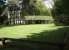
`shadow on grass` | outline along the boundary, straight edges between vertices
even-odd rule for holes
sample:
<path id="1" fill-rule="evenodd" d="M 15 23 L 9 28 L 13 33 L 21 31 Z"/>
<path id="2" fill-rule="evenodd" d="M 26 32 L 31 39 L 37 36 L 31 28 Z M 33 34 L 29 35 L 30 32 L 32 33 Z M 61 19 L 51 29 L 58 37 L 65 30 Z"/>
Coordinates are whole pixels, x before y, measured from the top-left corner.
<path id="1" fill-rule="evenodd" d="M 35 39 L 33 40 L 43 41 L 47 42 L 45 41 L 51 42 L 58 43 L 56 42 L 60 43 L 61 42 L 62 43 L 65 37 L 68 32 L 68 27 L 63 27 L 65 28 L 58 28 L 57 30 L 53 30 L 49 31 L 45 30 L 43 32 L 37 33 L 32 33 L 31 37 L 30 35 L 28 36 L 27 36 L 30 40 Z"/>
<path id="2" fill-rule="evenodd" d="M 60 28 L 56 30 L 48 31 L 46 30 L 42 32 L 38 33 L 32 33 L 32 36 L 28 36 L 28 37 L 30 40 L 34 39 L 34 41 L 41 41 L 42 43 L 54 46 L 58 46 L 60 50 L 63 50 L 65 48 L 63 47 L 68 47 L 69 45 L 69 27 L 68 26 L 66 27 Z M 65 49 L 69 49 L 69 48 L 67 48 Z M 43 47 L 44 49 L 44 46 Z M 45 48 L 46 48 L 46 47 L 45 46 Z"/>
<path id="3" fill-rule="evenodd" d="M 0 48 L 0 50 L 3 50 L 1 49 L 6 50 L 13 50 L 11 49 L 16 50 L 52 50 L 50 49 L 54 50 L 52 49 L 59 50 L 59 48 L 49 44 L 48 45 L 45 41 L 44 43 L 39 41 L 30 40 L 26 39 L 18 39 L 6 38 L 12 41 L 8 42 L 7 42 L 5 46 L 7 47 L 3 48 Z"/>
<path id="4" fill-rule="evenodd" d="M 47 30 L 39 33 L 32 33 L 32 35 L 28 36 L 26 37 L 28 38 L 15 39 L 11 38 L 7 38 L 5 39 L 10 40 L 10 42 L 6 42 L 6 44 L 7 48 L 2 48 L 0 49 L 7 50 L 69 50 L 68 45 L 69 47 L 69 41 L 68 43 L 69 37 L 69 27 L 62 27 L 64 28 L 60 28 L 56 30 L 48 31 Z M 67 40 L 64 42 L 64 41 L 66 38 Z"/>

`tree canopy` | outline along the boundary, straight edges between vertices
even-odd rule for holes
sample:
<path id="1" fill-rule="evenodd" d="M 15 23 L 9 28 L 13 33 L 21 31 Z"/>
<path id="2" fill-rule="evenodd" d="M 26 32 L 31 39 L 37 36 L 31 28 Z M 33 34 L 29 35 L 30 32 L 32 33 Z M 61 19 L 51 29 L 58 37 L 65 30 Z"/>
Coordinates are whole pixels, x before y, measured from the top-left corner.
<path id="1" fill-rule="evenodd" d="M 65 25 L 69 25 L 69 5 L 68 7 L 69 2 L 68 4 L 69 0 L 54 0 L 55 4 L 52 12 L 53 12 L 53 16 L 56 20 L 56 21 Z"/>
<path id="2" fill-rule="evenodd" d="M 43 2 L 43 0 L 28 0 L 26 1 L 27 0 L 23 1 L 24 8 L 23 11 L 24 15 L 45 15 L 49 16 L 50 15 L 47 8 L 46 7 Z M 30 10 L 31 10 L 31 11 L 30 12 Z"/>

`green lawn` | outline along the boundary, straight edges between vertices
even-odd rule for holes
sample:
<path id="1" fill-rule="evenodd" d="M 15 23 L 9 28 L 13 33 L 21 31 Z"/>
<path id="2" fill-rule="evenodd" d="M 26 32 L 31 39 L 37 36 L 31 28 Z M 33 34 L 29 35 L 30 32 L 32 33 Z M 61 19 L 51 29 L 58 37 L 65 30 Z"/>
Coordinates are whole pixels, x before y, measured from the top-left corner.
<path id="1" fill-rule="evenodd" d="M 0 38 L 4 37 L 13 38 L 19 39 L 20 38 L 25 38 L 29 37 L 29 38 L 38 40 L 42 40 L 55 41 L 55 42 L 58 41 L 56 42 L 63 41 L 64 37 L 64 31 L 66 31 L 66 27 L 65 29 L 64 26 L 56 26 L 53 24 L 36 24 L 34 25 L 23 25 L 9 26 L 4 26 L 3 28 L 3 25 L 0 29 Z"/>
<path id="2" fill-rule="evenodd" d="M 12 38 L 12 41 L 11 44 L 15 44 L 16 46 L 13 46 L 16 47 L 16 49 L 11 47 L 11 49 L 9 48 L 10 50 L 13 49 L 13 50 L 17 50 L 18 47 L 21 49 L 21 47 L 25 47 L 25 50 L 26 50 L 26 48 L 30 48 L 30 47 L 33 48 L 32 50 L 35 49 L 43 47 L 43 49 L 45 48 L 46 49 L 49 48 L 49 50 L 53 49 L 52 50 L 55 49 L 55 50 L 59 50 L 58 46 L 50 46 L 50 45 L 47 45 L 45 44 L 45 46 L 41 44 L 38 45 L 36 44 L 33 44 L 29 42 L 24 42 L 24 41 L 22 41 L 22 38 L 26 38 L 30 40 L 36 40 L 36 41 L 47 41 L 51 43 L 64 43 L 64 38 L 65 38 L 64 35 L 66 34 L 66 38 L 69 38 L 69 27 L 68 26 L 55 26 L 54 24 L 35 24 L 35 25 L 14 25 L 14 26 L 3 26 L 2 25 L 0 26 L 0 38 L 2 38 L 2 37 Z M 68 41 L 65 41 L 66 44 L 68 44 L 69 43 L 69 39 L 67 39 Z M 68 48 L 65 48 L 65 50 Z M 7 50 L 9 49 L 7 48 Z M 13 40 L 13 39 L 15 39 Z M 34 46 L 34 45 L 36 45 Z M 36 46 L 38 46 L 36 47 Z M 50 48 L 52 48 L 50 49 Z M 33 48 L 34 47 L 34 48 Z"/>
<path id="3" fill-rule="evenodd" d="M 4 37 L 17 38 L 24 38 L 28 35 L 31 35 L 31 33 L 39 33 L 43 31 L 44 30 L 50 30 L 48 31 L 52 30 L 57 29 L 59 28 L 54 26 L 56 25 L 52 24 L 46 24 L 48 25 L 44 24 L 39 24 L 35 25 L 22 25 L 10 26 L 3 26 L 5 27 L 1 26 L 0 27 L 3 27 L 1 28 L 0 29 L 0 37 Z"/>

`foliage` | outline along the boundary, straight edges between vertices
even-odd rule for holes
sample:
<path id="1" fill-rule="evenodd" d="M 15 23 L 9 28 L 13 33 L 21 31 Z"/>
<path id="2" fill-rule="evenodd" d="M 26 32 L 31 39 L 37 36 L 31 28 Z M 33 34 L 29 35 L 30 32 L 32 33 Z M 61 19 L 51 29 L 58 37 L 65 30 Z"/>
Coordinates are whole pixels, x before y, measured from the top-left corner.
<path id="1" fill-rule="evenodd" d="M 2 13 L 5 8 L 5 5 L 1 5 L 0 8 L 0 15 Z"/>
<path id="2" fill-rule="evenodd" d="M 27 0 L 23 1 L 24 3 L 23 2 L 24 7 L 23 11 L 24 10 L 30 15 L 45 15 L 49 16 L 50 15 L 47 8 L 46 7 L 45 5 L 44 7 L 43 0 L 31 0 L 27 1 L 29 0 L 25 1 Z"/>
<path id="3" fill-rule="evenodd" d="M 67 0 L 56 0 L 55 3 L 55 5 L 52 11 L 54 11 L 52 13 L 54 18 L 56 21 L 57 22 L 60 24 L 61 23 L 64 25 L 69 25 L 69 8 L 68 3 L 69 1 Z"/>
<path id="4" fill-rule="evenodd" d="M 40 15 L 45 15 L 49 16 L 50 15 L 48 11 L 48 10 L 45 5 L 44 5 L 42 0 L 41 1 L 37 0 L 37 3 L 35 5 L 36 9 L 39 10 Z M 38 11 L 37 10 L 37 12 L 38 12 Z"/>
<path id="5" fill-rule="evenodd" d="M 7 16 L 6 15 L 1 16 L 1 14 L 3 13 L 3 11 L 5 9 L 6 6 L 5 5 L 2 5 L 0 6 L 0 24 L 4 24 L 4 22 L 7 20 Z M 5 24 L 6 24 L 6 23 Z"/>

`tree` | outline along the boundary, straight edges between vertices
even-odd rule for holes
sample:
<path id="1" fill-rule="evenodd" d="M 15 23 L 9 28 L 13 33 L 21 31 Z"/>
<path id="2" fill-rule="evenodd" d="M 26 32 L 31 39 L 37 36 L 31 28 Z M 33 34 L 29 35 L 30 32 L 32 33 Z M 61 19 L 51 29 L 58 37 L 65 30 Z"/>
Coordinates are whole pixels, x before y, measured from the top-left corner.
<path id="1" fill-rule="evenodd" d="M 24 0 L 23 3 L 23 15 L 48 15 L 46 16 L 50 15 L 47 8 L 46 7 L 43 3 L 43 0 Z"/>
<path id="2" fill-rule="evenodd" d="M 2 1 L 4 0 L 0 0 L 0 24 L 3 24 L 4 22 L 7 18 L 4 14 L 4 16 L 1 16 L 2 13 L 6 7 L 5 2 Z"/>
<path id="3" fill-rule="evenodd" d="M 56 22 L 61 23 L 64 25 L 69 25 L 69 8 L 68 4 L 69 0 L 54 0 L 55 2 L 54 8 L 53 8 L 52 12 L 53 16 L 56 21 Z"/>

